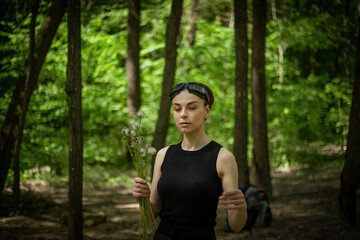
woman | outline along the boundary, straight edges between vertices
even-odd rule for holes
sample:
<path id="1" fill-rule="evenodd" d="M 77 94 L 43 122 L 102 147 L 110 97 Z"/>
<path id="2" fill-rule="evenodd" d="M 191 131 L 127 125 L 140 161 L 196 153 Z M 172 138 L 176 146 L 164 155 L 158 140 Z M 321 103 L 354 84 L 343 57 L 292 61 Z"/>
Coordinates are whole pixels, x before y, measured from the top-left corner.
<path id="1" fill-rule="evenodd" d="M 205 131 L 205 122 L 209 116 L 214 99 L 212 91 L 205 84 L 191 82 L 177 84 L 169 93 L 173 108 L 173 114 L 176 125 L 183 135 L 183 140 L 178 144 L 163 148 L 157 154 L 155 162 L 151 189 L 144 179 L 136 178 L 132 194 L 139 203 L 141 197 L 149 198 L 155 217 L 159 216 L 161 220 L 153 240 L 172 240 L 176 239 L 183 240 L 215 240 L 216 213 L 218 202 L 225 207 L 230 228 L 235 232 L 239 232 L 245 224 L 247 218 L 246 207 L 246 202 L 242 193 L 238 188 L 238 174 L 236 162 L 232 153 L 208 137 Z"/>

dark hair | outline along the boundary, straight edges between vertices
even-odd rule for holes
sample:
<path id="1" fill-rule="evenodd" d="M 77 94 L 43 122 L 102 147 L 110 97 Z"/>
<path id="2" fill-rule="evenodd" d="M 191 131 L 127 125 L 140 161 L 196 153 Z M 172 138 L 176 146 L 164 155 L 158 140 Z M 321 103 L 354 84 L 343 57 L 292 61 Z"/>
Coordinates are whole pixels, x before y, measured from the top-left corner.
<path id="1" fill-rule="evenodd" d="M 191 93 L 196 95 L 204 99 L 206 107 L 207 105 L 211 108 L 214 102 L 214 98 L 212 90 L 209 87 L 202 83 L 194 82 L 190 82 L 186 83 L 184 82 L 178 84 L 172 88 L 172 89 L 169 93 L 170 100 L 171 100 L 178 94 L 186 89 Z M 197 89 L 196 85 L 197 86 L 203 88 L 201 89 Z"/>
<path id="2" fill-rule="evenodd" d="M 214 102 L 214 96 L 212 90 L 206 85 L 202 83 L 198 83 L 201 85 L 206 88 L 207 94 L 207 99 L 205 99 L 205 105 L 209 105 L 210 109 L 211 109 Z"/>

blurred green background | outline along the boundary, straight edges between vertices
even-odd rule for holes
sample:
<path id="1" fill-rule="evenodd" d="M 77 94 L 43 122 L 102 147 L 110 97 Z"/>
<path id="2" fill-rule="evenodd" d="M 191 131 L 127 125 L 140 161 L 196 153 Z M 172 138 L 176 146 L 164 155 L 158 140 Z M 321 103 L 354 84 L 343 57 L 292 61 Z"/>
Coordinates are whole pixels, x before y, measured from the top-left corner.
<path id="1" fill-rule="evenodd" d="M 270 160 L 272 168 L 284 166 L 319 166 L 342 165 L 345 147 L 352 91 L 356 28 L 354 2 L 350 1 L 348 8 L 340 0 L 330 1 L 307 1 L 284 0 L 277 8 L 276 17 L 268 7 L 266 55 L 267 116 Z M 125 69 L 127 38 L 127 17 L 128 11 L 126 1 L 97 1 L 90 9 L 87 1 L 83 1 L 82 20 L 82 59 L 84 146 L 85 181 L 125 181 L 119 173 L 131 169 L 131 160 L 126 157 L 127 149 L 120 132 L 129 122 L 126 103 L 127 93 L 127 80 Z M 220 0 L 201 1 L 194 46 L 187 46 L 186 39 L 189 28 L 191 1 L 186 0 L 181 25 L 175 82 L 198 81 L 210 85 L 216 98 L 207 125 L 208 135 L 229 149 L 233 149 L 235 55 L 235 44 L 232 1 Z M 20 159 L 21 163 L 22 180 L 33 177 L 45 178 L 56 181 L 67 175 L 69 133 L 65 87 L 67 58 L 67 29 L 65 16 L 58 30 L 41 72 L 38 85 L 32 96 L 26 120 Z M 151 144 L 159 109 L 164 65 L 165 34 L 172 1 L 142 0 L 141 19 L 140 59 L 142 110 L 145 114 L 142 124 L 145 139 Z M 3 121 L 18 77 L 23 71 L 29 48 L 29 30 L 31 6 L 20 16 L 7 12 L 1 17 L 0 78 L 0 125 Z M 176 144 L 182 137 L 171 118 L 166 144 Z M 37 23 L 38 30 L 51 1 L 41 1 Z M 45 165 L 51 166 L 51 173 L 37 175 L 28 170 Z M 249 68 L 251 61 L 251 40 L 252 20 L 249 14 Z M 249 121 L 249 161 L 251 161 L 251 121 Z M 8 175 L 8 184 L 12 179 L 12 169 Z M 283 61 L 279 57 L 279 49 L 283 51 Z M 23 21 L 14 21 L 22 17 Z M 281 66 L 284 72 L 280 74 Z"/>

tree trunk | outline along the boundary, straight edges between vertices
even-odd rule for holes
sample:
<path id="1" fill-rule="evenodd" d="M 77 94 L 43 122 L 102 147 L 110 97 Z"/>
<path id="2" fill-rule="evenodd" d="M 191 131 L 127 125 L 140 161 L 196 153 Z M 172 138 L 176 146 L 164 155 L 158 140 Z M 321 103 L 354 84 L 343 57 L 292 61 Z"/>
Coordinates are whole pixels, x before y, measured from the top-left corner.
<path id="1" fill-rule="evenodd" d="M 312 70 L 310 62 L 310 57 L 312 53 L 311 52 L 309 47 L 307 47 L 305 51 L 299 53 L 299 59 L 300 71 L 301 77 L 306 78 L 310 75 Z"/>
<path id="2" fill-rule="evenodd" d="M 286 47 L 287 44 L 283 42 L 283 30 L 284 20 L 282 16 L 281 18 L 281 23 L 279 26 L 279 30 L 280 34 L 278 40 L 278 44 L 279 64 L 279 84 L 283 84 L 284 76 L 284 56 L 286 51 L 287 45 Z M 276 2 L 275 0 L 271 0 L 272 14 L 273 21 L 278 19 L 277 17 Z M 283 12 L 284 10 L 284 1 L 281 1 L 281 8 Z"/>
<path id="3" fill-rule="evenodd" d="M 82 197 L 82 186 L 83 164 L 83 137 L 82 114 L 82 102 L 81 95 L 82 91 L 81 80 L 81 26 L 80 17 L 81 13 L 80 4 L 80 0 L 68 0 L 68 53 L 67 76 L 66 92 L 68 97 L 69 119 L 70 135 L 69 158 L 69 180 L 68 197 L 69 215 L 68 238 L 72 240 L 79 240 L 83 239 Z"/>
<path id="4" fill-rule="evenodd" d="M 234 154 L 238 164 L 239 182 L 239 186 L 244 183 L 249 183 L 249 169 L 247 159 L 248 133 L 248 77 L 247 78 L 248 70 L 248 50 L 247 27 L 247 4 L 246 0 L 234 0 L 235 30 L 236 58 L 235 83 L 235 118 L 234 141 Z"/>
<path id="5" fill-rule="evenodd" d="M 28 78 L 24 75 L 20 76 L 17 83 L 4 121 L 1 129 L 0 140 L 0 200 L 1 197 L 13 153 L 16 136 L 16 131 L 24 131 L 18 126 L 20 114 L 17 110 L 21 105 L 23 101 L 25 104 L 22 109 L 22 112 L 25 118 L 31 95 L 37 83 L 39 74 L 51 43 L 61 21 L 66 9 L 66 1 L 58 0 L 54 0 L 50 8 L 36 37 L 34 58 L 33 62 L 31 75 L 27 74 Z M 27 82 L 29 92 L 22 98 L 25 88 L 25 82 Z M 27 61 L 27 66 L 29 66 L 29 61 Z"/>
<path id="6" fill-rule="evenodd" d="M 265 74 L 265 46 L 266 24 L 266 0 L 253 0 L 253 29 L 252 52 L 252 71 L 251 75 L 252 79 L 252 123 L 253 145 L 253 158 L 251 167 L 253 183 L 265 189 L 269 197 L 272 198 L 272 189 L 270 173 L 270 168 L 268 152 L 267 126 L 266 107 L 266 97 Z"/>
<path id="7" fill-rule="evenodd" d="M 25 83 L 25 87 L 24 94 L 22 98 L 22 102 L 20 102 L 20 109 L 25 109 L 26 103 L 23 101 L 31 97 L 24 96 L 31 94 L 29 87 L 29 79 L 33 72 L 35 45 L 35 35 L 36 19 L 38 11 L 39 5 L 39 0 L 35 0 L 34 5 L 32 11 L 30 28 L 29 61 L 26 80 Z M 23 131 L 16 131 L 16 138 L 14 146 L 14 172 L 13 195 L 13 203 L 16 209 L 18 207 L 20 200 L 20 152 L 23 135 Z M 18 129 L 24 129 L 25 119 L 25 111 L 20 111 Z"/>
<path id="8" fill-rule="evenodd" d="M 128 35 L 127 44 L 128 42 L 127 48 L 126 71 L 128 82 L 127 88 L 128 88 L 127 104 L 130 115 L 134 115 L 138 112 L 141 105 L 140 82 L 139 57 L 140 47 L 139 43 L 140 35 L 140 0 L 128 0 L 128 24 L 127 29 Z"/>
<path id="9" fill-rule="evenodd" d="M 276 4 L 276 0 L 271 0 L 272 17 L 273 19 L 277 19 L 277 15 Z"/>
<path id="10" fill-rule="evenodd" d="M 186 46 L 188 47 L 192 47 L 195 45 L 195 41 L 197 28 L 196 21 L 197 23 L 198 14 L 198 10 L 199 0 L 192 0 L 191 2 L 191 6 L 189 20 L 189 31 L 186 38 Z M 184 71 L 186 74 L 190 74 L 189 73 L 193 66 L 192 67 L 190 63 L 189 65 L 189 60 L 186 58 L 184 58 L 181 63 L 181 67 L 182 65 L 184 67 Z M 196 56 L 195 56 L 194 55 L 195 59 L 194 59 L 196 63 Z M 180 30 L 180 35 L 181 33 L 181 28 Z"/>
<path id="11" fill-rule="evenodd" d="M 348 40 L 347 28 L 348 23 L 349 7 L 350 2 L 349 0 L 345 0 L 345 2 L 343 2 L 344 8 L 343 26 L 342 37 L 343 35 L 344 48 L 343 53 L 345 72 L 345 76 L 348 78 L 350 78 L 350 70 L 348 56 L 348 52 L 349 44 L 347 44 Z"/>
<path id="12" fill-rule="evenodd" d="M 166 36 L 165 59 L 165 66 L 163 78 L 161 99 L 159 112 L 158 113 L 158 118 L 152 146 L 158 150 L 164 147 L 166 139 L 167 131 L 169 123 L 170 108 L 171 104 L 168 94 L 174 84 L 174 80 L 176 68 L 177 48 L 177 37 L 179 33 L 179 29 L 180 25 L 183 6 L 183 0 L 173 0 L 171 12 L 168 24 L 167 25 Z"/>
<path id="13" fill-rule="evenodd" d="M 347 148 L 345 156 L 345 163 L 341 175 L 341 187 L 339 199 L 340 218 L 346 223 L 350 225 L 356 225 L 357 221 L 356 217 L 357 211 L 357 188 L 360 183 L 360 68 L 357 66 L 360 66 L 360 17 L 358 18 L 358 38 L 355 68 L 355 75 L 351 108 L 349 120 L 349 129 L 347 141 Z M 358 1 L 358 12 L 360 16 L 360 1 Z"/>
<path id="14" fill-rule="evenodd" d="M 348 35 L 348 31 L 349 11 L 350 1 L 348 0 L 342 0 L 343 23 L 343 27 L 341 31 L 341 41 L 338 42 L 338 47 L 336 53 L 335 51 L 334 64 L 334 69 L 331 78 L 335 78 L 339 76 L 338 75 L 342 73 L 340 69 L 343 67 L 339 65 L 339 61 L 342 54 L 343 58 L 343 59 L 345 75 L 348 79 L 350 76 L 350 71 L 348 61 L 349 63 L 348 56 L 348 40 L 349 42 Z"/>
<path id="15" fill-rule="evenodd" d="M 187 46 L 193 46 L 195 42 L 196 30 L 196 21 L 198 17 L 198 8 L 199 0 L 192 0 L 191 10 L 190 23 L 190 29 L 187 38 Z"/>

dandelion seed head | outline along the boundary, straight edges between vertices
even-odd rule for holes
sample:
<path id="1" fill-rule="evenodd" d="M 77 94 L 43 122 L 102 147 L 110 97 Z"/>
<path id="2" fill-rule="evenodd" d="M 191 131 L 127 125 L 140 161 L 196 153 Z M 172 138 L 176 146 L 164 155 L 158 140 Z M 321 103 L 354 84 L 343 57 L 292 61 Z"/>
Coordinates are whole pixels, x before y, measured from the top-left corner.
<path id="1" fill-rule="evenodd" d="M 130 134 L 130 130 L 127 128 L 126 128 L 122 130 L 122 134 L 126 136 L 129 136 Z"/>
<path id="2" fill-rule="evenodd" d="M 154 155 L 156 153 L 156 149 L 154 147 L 150 147 L 148 148 L 148 152 L 150 155 Z"/>
<path id="3" fill-rule="evenodd" d="M 142 118 L 144 117 L 144 113 L 140 111 L 138 112 L 137 113 L 137 117 L 141 119 Z"/>
<path id="4" fill-rule="evenodd" d="M 140 151 L 140 153 L 142 157 L 146 157 L 146 150 L 143 148 L 141 148 Z"/>
<path id="5" fill-rule="evenodd" d="M 134 139 L 135 143 L 140 144 L 141 144 L 143 139 L 140 137 L 135 137 L 135 141 Z"/>
<path id="6" fill-rule="evenodd" d="M 137 122 L 136 122 L 132 125 L 132 129 L 136 130 L 140 128 L 140 124 Z"/>

